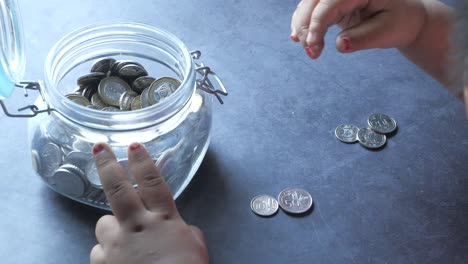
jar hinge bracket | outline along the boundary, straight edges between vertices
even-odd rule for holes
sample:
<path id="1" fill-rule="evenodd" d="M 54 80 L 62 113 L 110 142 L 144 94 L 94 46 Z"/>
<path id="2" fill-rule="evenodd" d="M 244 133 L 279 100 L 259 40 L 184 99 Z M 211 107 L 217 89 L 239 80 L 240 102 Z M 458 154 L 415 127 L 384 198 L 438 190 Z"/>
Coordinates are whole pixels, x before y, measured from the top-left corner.
<path id="1" fill-rule="evenodd" d="M 218 100 L 223 105 L 223 101 L 221 95 L 227 97 L 228 93 L 224 85 L 218 76 L 207 66 L 200 62 L 197 62 L 201 56 L 201 51 L 195 51 L 190 53 L 195 63 L 197 73 L 201 75 L 201 78 L 196 80 L 197 88 L 206 92 L 215 95 Z M 213 84 L 210 79 L 211 76 L 218 83 L 219 89 L 215 88 Z"/>
<path id="2" fill-rule="evenodd" d="M 21 112 L 28 110 L 32 112 L 28 114 L 14 114 L 9 111 L 8 110 L 3 100 L 0 100 L 0 104 L 2 109 L 6 116 L 10 117 L 19 118 L 30 118 L 42 113 L 47 113 L 50 115 L 52 111 L 55 111 L 55 109 L 50 108 L 49 104 L 46 101 L 39 82 L 31 81 L 22 81 L 15 84 L 15 88 L 24 89 L 24 97 L 29 97 L 28 90 L 34 91 L 38 91 L 43 101 L 46 103 L 47 107 L 46 109 L 39 109 L 39 107 L 35 105 L 29 105 L 22 107 L 16 111 Z"/>

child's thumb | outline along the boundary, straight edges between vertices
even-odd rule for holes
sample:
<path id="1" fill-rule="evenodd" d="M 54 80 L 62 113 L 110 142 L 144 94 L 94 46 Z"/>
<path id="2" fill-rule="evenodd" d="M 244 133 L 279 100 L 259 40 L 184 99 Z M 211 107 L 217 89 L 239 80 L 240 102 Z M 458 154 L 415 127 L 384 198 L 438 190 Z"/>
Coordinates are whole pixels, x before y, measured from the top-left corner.
<path id="1" fill-rule="evenodd" d="M 393 47 L 398 44 L 399 37 L 398 36 L 398 32 L 402 30 L 395 27 L 395 21 L 392 21 L 390 14 L 386 12 L 382 12 L 356 25 L 341 32 L 336 39 L 336 46 L 339 52 L 348 53 L 361 50 L 376 48 L 386 48 Z"/>

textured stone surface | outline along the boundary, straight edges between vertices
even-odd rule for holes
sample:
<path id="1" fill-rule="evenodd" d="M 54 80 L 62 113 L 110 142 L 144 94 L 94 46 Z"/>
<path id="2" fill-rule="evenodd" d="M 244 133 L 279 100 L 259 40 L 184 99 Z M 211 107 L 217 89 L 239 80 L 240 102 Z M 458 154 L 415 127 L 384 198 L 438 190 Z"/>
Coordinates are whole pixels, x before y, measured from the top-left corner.
<path id="1" fill-rule="evenodd" d="M 141 21 L 169 31 L 181 38 L 190 49 L 201 49 L 204 61 L 220 75 L 230 92 L 223 106 L 215 105 L 212 145 L 197 175 L 177 203 L 186 222 L 200 226 L 205 233 L 213 263 L 468 263 L 468 126 L 461 103 L 394 50 L 374 50 L 348 55 L 337 54 L 333 44 L 337 29 L 331 29 L 326 40 L 328 44 L 321 58 L 316 61 L 309 60 L 301 48 L 289 40 L 290 17 L 297 1 L 182 0 L 178 1 L 91 1 L 20 1 L 23 13 L 27 62 L 26 79 L 42 79 L 44 61 L 49 49 L 60 37 L 85 24 L 112 19 Z M 95 243 L 94 225 L 103 212 L 84 206 L 55 194 L 33 174 L 28 150 L 26 120 L 10 119 L 1 114 L 2 132 L 0 165 L 3 188 L 0 192 L 0 258 L 2 263 L 89 263 L 89 251 Z M 370 151 L 357 144 L 344 145 L 334 137 L 334 128 L 343 122 L 364 126 L 368 115 L 374 112 L 386 113 L 396 119 L 400 129 L 382 151 Z M 283 189 L 290 186 L 301 187 L 309 191 L 314 199 L 314 211 L 306 217 L 292 217 L 280 212 L 274 218 L 261 218 L 254 215 L 249 208 L 250 199 L 261 193 L 276 196 Z M 16 97 L 11 103 L 20 102 Z"/>

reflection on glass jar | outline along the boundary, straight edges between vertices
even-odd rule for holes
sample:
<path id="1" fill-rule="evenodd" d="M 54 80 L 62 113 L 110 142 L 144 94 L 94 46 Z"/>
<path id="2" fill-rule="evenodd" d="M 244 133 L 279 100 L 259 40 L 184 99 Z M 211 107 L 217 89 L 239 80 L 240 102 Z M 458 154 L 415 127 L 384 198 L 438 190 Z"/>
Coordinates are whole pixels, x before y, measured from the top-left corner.
<path id="1" fill-rule="evenodd" d="M 135 23 L 124 23 L 120 24 L 102 24 L 86 27 L 76 31 L 63 38 L 50 52 L 45 67 L 45 75 L 43 90 L 46 101 L 54 111 L 49 115 L 43 114 L 29 120 L 29 131 L 33 167 L 37 174 L 54 190 L 77 201 L 109 210 L 91 154 L 93 143 L 106 142 L 112 147 L 119 161 L 125 167 L 127 159 L 127 146 L 133 142 L 143 143 L 150 153 L 168 183 L 175 198 L 182 192 L 196 172 L 207 150 L 210 140 L 212 113 L 212 96 L 197 88 L 201 84 L 196 80 L 198 66 L 183 43 L 172 35 L 149 26 Z M 129 60 L 143 65 L 152 77 L 171 77 L 182 81 L 178 89 L 168 97 L 156 104 L 139 110 L 120 112 L 106 112 L 79 105 L 66 98 L 75 89 L 78 78 L 88 73 L 94 63 L 105 58 L 112 58 L 116 60 Z M 41 99 L 35 103 L 40 107 L 46 107 Z"/>

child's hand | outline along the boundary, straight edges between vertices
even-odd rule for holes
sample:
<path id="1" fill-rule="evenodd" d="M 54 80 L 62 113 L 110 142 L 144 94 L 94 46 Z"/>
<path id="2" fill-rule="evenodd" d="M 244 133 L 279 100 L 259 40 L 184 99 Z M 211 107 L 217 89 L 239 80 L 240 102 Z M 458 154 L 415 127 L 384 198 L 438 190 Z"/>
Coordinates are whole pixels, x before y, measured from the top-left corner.
<path id="1" fill-rule="evenodd" d="M 98 221 L 96 228 L 96 236 L 99 244 L 92 248 L 91 257 L 91 264 L 123 264 L 136 263 L 140 264 L 149 263 L 179 263 L 183 264 L 190 263 L 209 263 L 207 250 L 202 232 L 196 227 L 187 225 L 179 214 L 167 184 L 160 175 L 153 161 L 144 147 L 135 143 L 130 146 L 128 151 L 129 163 L 129 171 L 135 178 L 138 185 L 138 192 L 134 190 L 124 168 L 118 163 L 111 149 L 105 144 L 100 143 L 94 146 L 93 151 L 102 184 L 115 216 L 106 215 Z"/>
<path id="2" fill-rule="evenodd" d="M 426 10 L 422 0 L 302 0 L 293 15 L 291 25 L 291 39 L 302 44 L 311 58 L 315 59 L 319 57 L 324 47 L 324 36 L 330 26 L 337 24 L 344 30 L 336 37 L 336 47 L 341 52 L 351 52 L 365 49 L 376 48 L 405 47 L 411 44 L 418 36 L 426 20 Z"/>

